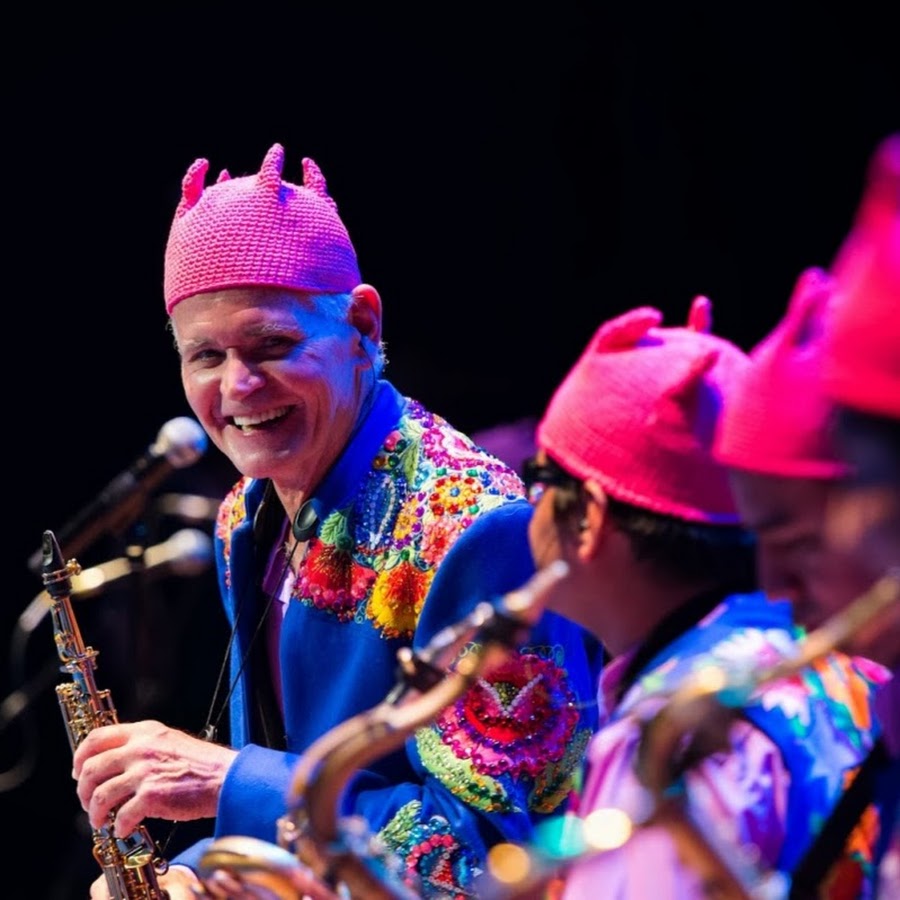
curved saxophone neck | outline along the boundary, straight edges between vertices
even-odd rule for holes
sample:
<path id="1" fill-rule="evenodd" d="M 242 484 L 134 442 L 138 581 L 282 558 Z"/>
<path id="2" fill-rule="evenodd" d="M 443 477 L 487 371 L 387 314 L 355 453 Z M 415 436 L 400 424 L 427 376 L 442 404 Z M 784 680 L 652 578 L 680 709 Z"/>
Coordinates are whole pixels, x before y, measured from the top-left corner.
<path id="1" fill-rule="evenodd" d="M 461 696 L 486 669 L 506 658 L 510 651 L 523 640 L 542 614 L 551 590 L 568 574 L 568 564 L 559 561 L 537 572 L 527 583 L 493 603 L 481 603 L 459 622 L 440 630 L 419 652 L 405 647 L 398 652 L 398 681 L 388 697 L 375 707 L 340 724 L 317 740 L 303 755 L 295 771 L 286 814 L 279 823 L 280 844 L 293 847 L 300 859 L 327 883 L 349 885 L 352 897 L 373 896 L 386 887 L 366 862 L 365 842 L 354 832 L 345 834 L 346 821 L 338 819 L 341 797 L 353 773 L 401 746 L 408 736 L 437 717 L 441 711 Z"/>

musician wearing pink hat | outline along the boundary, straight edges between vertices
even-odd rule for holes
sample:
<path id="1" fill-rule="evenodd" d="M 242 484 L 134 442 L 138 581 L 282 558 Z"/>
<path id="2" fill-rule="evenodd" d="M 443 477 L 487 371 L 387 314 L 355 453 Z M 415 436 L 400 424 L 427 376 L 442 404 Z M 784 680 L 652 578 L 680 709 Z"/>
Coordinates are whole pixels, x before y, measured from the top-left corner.
<path id="1" fill-rule="evenodd" d="M 900 566 L 900 344 L 900 131 L 881 141 L 870 163 L 864 195 L 853 226 L 832 265 L 838 295 L 827 331 L 824 370 L 824 389 L 837 408 L 835 435 L 841 455 L 848 463 L 850 477 L 844 479 L 837 499 L 830 505 L 829 534 L 835 546 L 855 553 L 874 578 Z M 867 652 L 900 671 L 900 603 L 895 608 L 892 626 L 871 634 Z"/>
<path id="2" fill-rule="evenodd" d="M 729 468 L 736 500 L 746 525 L 757 534 L 759 583 L 772 599 L 791 601 L 798 622 L 812 629 L 831 619 L 872 586 L 873 574 L 854 554 L 830 544 L 826 531 L 827 516 L 851 469 L 839 453 L 834 434 L 835 406 L 826 394 L 822 378 L 827 349 L 827 324 L 839 299 L 836 279 L 823 269 L 809 268 L 798 277 L 784 316 L 765 339 L 750 352 L 751 365 L 730 393 L 718 426 L 714 450 L 717 459 Z M 842 804 L 834 808 L 828 830 L 819 828 L 819 837 L 792 873 L 795 891 L 804 890 L 818 896 L 822 885 L 835 875 L 828 871 L 848 846 L 866 846 L 860 835 L 870 835 L 868 852 L 859 855 L 861 864 L 856 896 L 872 896 L 878 847 L 875 837 L 882 813 L 870 803 L 861 803 L 851 815 Z M 859 645 L 860 632 L 843 648 L 879 658 L 870 645 Z M 877 709 L 885 696 L 881 687 L 875 701 Z M 850 883 L 845 870 L 841 884 Z M 865 667 L 864 658 L 855 663 Z"/>
<path id="3" fill-rule="evenodd" d="M 877 146 L 869 164 L 861 202 L 850 231 L 832 264 L 838 297 L 828 324 L 823 372 L 824 390 L 836 406 L 835 431 L 837 445 L 850 470 L 829 505 L 825 531 L 836 553 L 852 553 L 875 580 L 886 576 L 900 585 L 900 135 L 900 131 L 884 138 Z M 877 711 L 884 729 L 885 757 L 873 779 L 873 790 L 882 805 L 884 822 L 878 898 L 900 897 L 900 637 L 900 595 L 895 593 L 893 604 L 861 634 L 855 649 L 889 665 L 894 676 L 878 695 Z"/>
<path id="4" fill-rule="evenodd" d="M 526 538 L 530 510 L 519 475 L 441 417 L 401 394 L 384 376 L 381 297 L 361 279 L 356 252 L 317 164 L 306 158 L 300 185 L 283 179 L 284 149 L 275 144 L 257 174 L 206 182 L 207 160 L 196 160 L 186 174 L 166 245 L 163 293 L 188 402 L 211 439 L 243 476 L 221 504 L 214 534 L 220 587 L 232 633 L 219 692 L 212 702 L 210 727 L 227 726 L 228 743 L 198 738 L 152 721 L 93 729 L 73 755 L 78 797 L 96 828 L 114 811 L 117 831 L 127 834 L 145 818 L 184 820 L 215 817 L 213 837 L 248 836 L 273 845 L 301 754 L 335 727 L 383 702 L 397 685 L 398 650 L 423 646 L 445 626 L 461 622 L 477 604 L 521 587 L 535 571 Z M 358 817 L 399 864 L 394 874 L 427 896 L 470 896 L 490 845 L 503 838 L 520 840 L 561 805 L 596 720 L 596 642 L 575 625 L 547 612 L 527 641 L 437 720 L 422 727 L 400 747 L 358 771 L 341 800 L 341 815 Z M 195 873 L 206 843 L 179 852 L 162 881 L 170 900 L 195 896 L 201 885 Z M 213 876 L 203 889 L 228 893 L 228 872 L 221 887 Z M 108 894 L 102 877 L 91 888 L 95 900 Z M 304 893 L 320 895 L 311 881 Z"/>
<path id="5" fill-rule="evenodd" d="M 563 898 L 709 897 L 710 877 L 748 894 L 763 882 L 777 889 L 810 845 L 818 824 L 872 742 L 870 704 L 882 672 L 835 653 L 826 658 L 827 687 L 818 671 L 806 671 L 750 692 L 745 685 L 775 661 L 793 658 L 800 636 L 788 601 L 772 602 L 756 588 L 754 541 L 742 524 L 726 468 L 712 456 L 714 437 L 722 411 L 752 363 L 737 346 L 710 333 L 711 305 L 697 297 L 685 327 L 662 327 L 662 315 L 653 308 L 638 308 L 602 325 L 552 398 L 536 432 L 538 452 L 524 472 L 534 509 L 528 536 L 539 568 L 563 558 L 570 572 L 551 593 L 549 606 L 594 632 L 612 657 L 600 677 L 601 724 L 588 749 L 585 783 L 573 811 L 575 819 L 557 843 L 549 830 L 537 856 L 551 860 L 574 855 L 560 875 Z M 706 719 L 673 741 L 672 756 L 648 765 L 646 727 L 681 686 L 703 671 L 721 674 L 721 706 L 734 714 Z M 685 827 L 664 827 L 656 816 L 667 799 L 676 798 Z M 705 743 L 707 726 L 717 735 L 712 745 Z M 854 877 L 860 867 L 846 859 Z"/>
<path id="6" fill-rule="evenodd" d="M 744 376 L 735 383 L 719 423 L 714 448 L 715 457 L 730 470 L 733 490 L 745 525 L 757 535 L 759 584 L 772 597 L 791 600 L 798 622 L 811 628 L 819 625 L 869 586 L 872 578 L 852 558 L 831 552 L 826 546 L 823 527 L 829 498 L 849 467 L 839 458 L 832 434 L 833 406 L 825 395 L 821 384 L 825 318 L 835 298 L 835 281 L 824 269 L 808 268 L 797 278 L 785 315 L 765 339 L 750 352 L 751 364 Z"/>

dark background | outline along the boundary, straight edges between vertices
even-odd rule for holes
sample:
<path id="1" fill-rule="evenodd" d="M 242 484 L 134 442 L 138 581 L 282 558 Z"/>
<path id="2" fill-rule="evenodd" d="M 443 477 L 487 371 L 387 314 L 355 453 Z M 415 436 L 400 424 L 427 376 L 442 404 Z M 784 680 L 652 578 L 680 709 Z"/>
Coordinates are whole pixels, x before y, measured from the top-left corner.
<path id="1" fill-rule="evenodd" d="M 183 173 L 198 155 L 238 176 L 256 171 L 272 142 L 286 146 L 285 178 L 299 181 L 303 155 L 317 160 L 357 247 L 363 277 L 382 292 L 390 375 L 396 384 L 468 432 L 539 411 L 600 322 L 636 305 L 656 305 L 677 325 L 698 292 L 713 298 L 716 331 L 748 349 L 776 322 L 798 273 L 809 264 L 827 265 L 848 227 L 874 143 L 900 126 L 896 33 L 875 3 L 774 5 L 630 6 L 606 11 L 562 0 L 502 14 L 487 3 L 413 7 L 405 14 L 258 4 L 148 12 L 32 9 L 6 21 L 3 60 L 6 357 L 3 365 L 8 511 L 4 560 L 10 586 L 0 613 L 0 636 L 10 641 L 4 695 L 23 687 L 35 697 L 21 716 L 0 715 L 0 799 L 6 823 L 7 871 L 25 879 L 21 897 L 82 898 L 98 872 L 70 778 L 71 757 L 52 685 L 61 681 L 49 618 L 24 642 L 14 622 L 42 585 L 25 564 L 46 529 L 58 529 L 152 442 L 164 421 L 190 412 L 183 399 L 161 293 L 163 248 Z M 193 731 L 203 725 L 226 640 L 211 574 L 137 584 L 76 605 L 85 641 L 100 650 L 97 683 L 110 689 L 121 719 L 152 713 Z M 84 566 L 115 557 L 136 537 L 150 544 L 187 523 L 157 518 L 153 504 L 131 530 L 106 536 L 78 557 Z M 196 466 L 178 472 L 166 489 L 218 497 L 232 481 L 230 465 L 211 451 Z M 161 843 L 169 827 L 149 823 Z M 170 847 L 192 835 L 182 827 Z"/>

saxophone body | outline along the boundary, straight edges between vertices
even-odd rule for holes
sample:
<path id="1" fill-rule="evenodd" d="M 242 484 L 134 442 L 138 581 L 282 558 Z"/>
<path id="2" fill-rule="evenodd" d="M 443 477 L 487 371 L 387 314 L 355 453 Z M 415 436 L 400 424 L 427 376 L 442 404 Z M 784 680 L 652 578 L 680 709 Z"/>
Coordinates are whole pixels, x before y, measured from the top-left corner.
<path id="1" fill-rule="evenodd" d="M 42 547 L 43 556 L 42 575 L 45 588 L 52 601 L 51 612 L 55 644 L 62 664 L 61 670 L 71 675 L 71 680 L 56 686 L 57 696 L 71 748 L 73 752 L 94 728 L 117 723 L 117 715 L 108 690 L 98 690 L 94 676 L 97 652 L 84 644 L 71 604 L 72 576 L 79 573 L 80 567 L 74 559 L 64 563 L 58 542 L 52 532 L 44 531 Z M 110 814 L 108 823 L 93 831 L 93 855 L 103 871 L 111 900 L 167 900 L 168 893 L 159 887 L 159 876 L 166 871 L 167 865 L 145 827 L 140 826 L 127 836 L 117 836 L 114 831 L 114 814 Z"/>

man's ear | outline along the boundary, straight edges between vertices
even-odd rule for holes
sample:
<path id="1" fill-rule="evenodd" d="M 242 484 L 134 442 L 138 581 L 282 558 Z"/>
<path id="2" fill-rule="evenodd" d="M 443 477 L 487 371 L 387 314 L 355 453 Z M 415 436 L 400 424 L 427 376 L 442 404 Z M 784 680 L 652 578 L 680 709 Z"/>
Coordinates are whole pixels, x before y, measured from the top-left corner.
<path id="1" fill-rule="evenodd" d="M 368 338 L 376 347 L 381 343 L 382 327 L 382 307 L 379 293 L 373 286 L 366 284 L 359 284 L 351 293 L 352 303 L 349 315 L 350 324 L 358 330 L 363 338 Z"/>
<path id="2" fill-rule="evenodd" d="M 598 482 L 589 479 L 582 484 L 586 496 L 584 512 L 578 526 L 579 532 L 579 553 L 588 558 L 593 557 L 598 551 L 602 543 L 608 506 L 606 493 Z"/>

